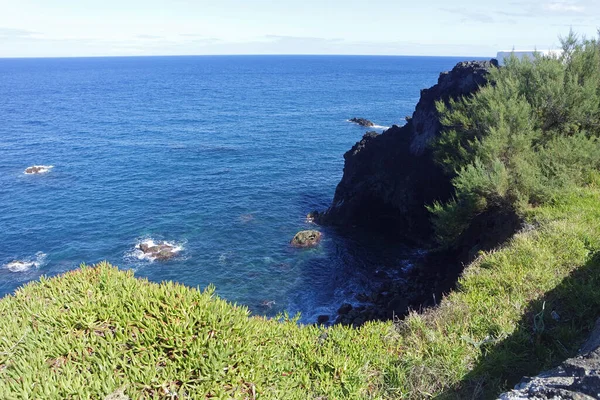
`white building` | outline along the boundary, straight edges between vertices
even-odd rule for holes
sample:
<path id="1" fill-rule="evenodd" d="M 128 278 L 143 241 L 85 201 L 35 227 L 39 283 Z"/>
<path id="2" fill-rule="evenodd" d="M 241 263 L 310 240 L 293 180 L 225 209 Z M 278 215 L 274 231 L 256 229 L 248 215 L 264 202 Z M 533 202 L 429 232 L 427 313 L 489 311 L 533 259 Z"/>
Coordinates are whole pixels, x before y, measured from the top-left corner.
<path id="1" fill-rule="evenodd" d="M 559 57 L 562 53 L 562 50 L 511 50 L 509 51 L 499 51 L 496 57 L 500 65 L 504 65 L 504 60 L 512 55 L 513 55 L 520 60 L 526 57 L 533 61 L 535 55 L 548 56 L 554 55 Z"/>

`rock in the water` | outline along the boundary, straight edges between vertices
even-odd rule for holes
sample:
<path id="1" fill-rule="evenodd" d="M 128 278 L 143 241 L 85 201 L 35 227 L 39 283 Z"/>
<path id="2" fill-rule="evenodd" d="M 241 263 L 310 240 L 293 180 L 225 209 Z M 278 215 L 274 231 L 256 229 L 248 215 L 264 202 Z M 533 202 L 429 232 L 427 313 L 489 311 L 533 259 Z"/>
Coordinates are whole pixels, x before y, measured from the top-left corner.
<path id="1" fill-rule="evenodd" d="M 306 217 L 306 222 L 309 223 L 316 223 L 319 217 L 319 212 L 317 211 L 311 211 L 313 212 L 309 212 Z"/>
<path id="2" fill-rule="evenodd" d="M 37 252 L 34 257 L 30 257 L 21 259 L 16 259 L 2 266 L 12 272 L 24 272 L 29 270 L 33 268 L 39 268 L 45 263 L 47 255 L 42 252 Z"/>
<path id="3" fill-rule="evenodd" d="M 327 324 L 325 323 L 329 322 L 330 317 L 327 315 L 319 315 L 317 319 L 317 324 L 320 325 Z"/>
<path id="4" fill-rule="evenodd" d="M 314 230 L 308 230 L 304 231 L 301 231 L 297 233 L 291 241 L 291 245 L 295 247 L 312 247 L 317 245 L 320 241 L 322 236 L 321 232 Z"/>
<path id="5" fill-rule="evenodd" d="M 36 266 L 36 262 L 23 261 L 15 260 L 6 264 L 6 268 L 12 272 L 21 272 L 26 271 Z"/>
<path id="6" fill-rule="evenodd" d="M 588 341 L 582 348 L 579 356 L 567 360 L 557 368 L 544 372 L 534 378 L 525 378 L 510 392 L 502 394 L 499 398 L 500 400 L 551 399 L 574 400 L 600 399 L 600 320 L 597 321 L 596 327 Z"/>
<path id="7" fill-rule="evenodd" d="M 140 250 L 146 258 L 153 260 L 165 261 L 170 259 L 177 255 L 182 248 L 172 243 L 164 242 L 160 242 L 156 244 L 151 241 L 146 241 L 148 242 L 143 242 L 136 246 L 138 250 Z"/>
<path id="8" fill-rule="evenodd" d="M 25 169 L 24 173 L 27 174 L 41 174 L 49 172 L 53 167 L 53 166 L 38 165 L 36 166 L 31 166 Z"/>
<path id="9" fill-rule="evenodd" d="M 357 124 L 364 127 L 373 127 L 375 124 L 372 122 L 366 119 L 362 118 L 358 118 L 354 117 L 356 118 L 351 118 L 349 121 Z"/>
<path id="10" fill-rule="evenodd" d="M 352 305 L 348 303 L 344 303 L 338 310 L 338 314 L 340 315 L 344 315 L 349 313 L 353 308 L 353 306 Z"/>

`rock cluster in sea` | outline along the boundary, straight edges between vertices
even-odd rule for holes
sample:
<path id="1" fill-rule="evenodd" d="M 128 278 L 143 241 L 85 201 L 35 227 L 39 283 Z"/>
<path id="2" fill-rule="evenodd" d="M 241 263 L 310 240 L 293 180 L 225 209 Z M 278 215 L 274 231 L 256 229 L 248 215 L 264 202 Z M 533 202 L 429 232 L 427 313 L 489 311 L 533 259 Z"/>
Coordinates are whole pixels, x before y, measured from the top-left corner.
<path id="1" fill-rule="evenodd" d="M 355 118 L 351 118 L 349 121 L 357 124 L 364 127 L 372 127 L 376 125 L 373 122 L 363 118 L 359 118 L 353 117 Z"/>
<path id="2" fill-rule="evenodd" d="M 177 245 L 163 241 L 158 243 L 148 242 L 143 242 L 137 245 L 136 248 L 143 253 L 144 256 L 153 260 L 164 261 L 168 260 L 174 257 L 179 253 L 180 249 Z"/>
<path id="3" fill-rule="evenodd" d="M 53 167 L 54 166 L 49 165 L 35 165 L 33 166 L 27 167 L 24 172 L 24 173 L 29 175 L 34 174 L 41 174 L 49 172 Z"/>
<path id="4" fill-rule="evenodd" d="M 12 272 L 19 272 L 26 271 L 36 266 L 36 263 L 32 261 L 13 260 L 7 264 L 6 263 L 6 268 Z"/>

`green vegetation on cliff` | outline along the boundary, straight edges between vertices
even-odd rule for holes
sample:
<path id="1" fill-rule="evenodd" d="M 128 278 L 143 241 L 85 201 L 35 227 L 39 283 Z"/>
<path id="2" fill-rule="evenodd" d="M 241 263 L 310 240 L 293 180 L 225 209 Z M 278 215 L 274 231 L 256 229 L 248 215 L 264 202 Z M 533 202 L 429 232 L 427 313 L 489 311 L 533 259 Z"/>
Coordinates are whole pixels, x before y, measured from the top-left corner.
<path id="1" fill-rule="evenodd" d="M 559 56 L 520 61 L 516 58 L 508 59 L 505 67 L 492 69 L 489 79 L 491 83 L 469 98 L 438 105 L 444 132 L 433 145 L 436 158 L 450 175 L 454 175 L 455 199 L 446 204 L 435 204 L 432 208 L 436 230 L 443 243 L 450 244 L 467 228 L 473 217 L 489 209 L 513 210 L 520 214 L 530 206 L 550 201 L 563 191 L 589 183 L 590 175 L 600 167 L 600 44 L 595 40 L 580 41 L 572 34 L 563 41 L 563 54 Z"/>
<path id="2" fill-rule="evenodd" d="M 438 158 L 456 176 L 454 183 L 457 190 L 455 202 L 434 206 L 440 236 L 451 242 L 468 226 L 471 218 L 491 207 L 513 207 L 528 225 L 498 250 L 483 253 L 462 273 L 457 288 L 433 309 L 412 313 L 401 322 L 369 322 L 360 328 L 301 326 L 285 315 L 275 321 L 249 315 L 247 308 L 218 299 L 211 287 L 203 292 L 173 283 L 154 284 L 104 263 L 29 284 L 0 300 L 0 399 L 101 399 L 114 392 L 130 398 L 365 399 L 454 397 L 465 398 L 491 397 L 513 385 L 524 375 L 535 374 L 574 354 L 591 328 L 600 308 L 600 155 L 598 141 L 600 90 L 600 58 L 596 41 L 579 43 L 568 39 L 563 59 L 539 59 L 531 63 L 512 60 L 507 67 L 493 72 L 493 83 L 472 98 L 456 102 L 442 110 L 448 130 L 435 146 Z"/>

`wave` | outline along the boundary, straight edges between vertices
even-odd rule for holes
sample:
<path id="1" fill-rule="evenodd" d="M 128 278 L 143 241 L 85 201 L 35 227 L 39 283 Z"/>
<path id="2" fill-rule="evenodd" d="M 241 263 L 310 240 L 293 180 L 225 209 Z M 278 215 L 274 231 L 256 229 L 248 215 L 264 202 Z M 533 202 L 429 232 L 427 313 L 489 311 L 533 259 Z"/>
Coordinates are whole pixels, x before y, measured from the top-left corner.
<path id="1" fill-rule="evenodd" d="M 390 126 L 386 126 L 375 124 L 372 126 L 365 126 L 357 125 L 358 126 L 362 128 L 369 129 L 386 130 L 390 128 Z M 350 120 L 346 120 L 346 122 L 348 122 L 356 125 L 356 124 L 356 123 Z"/>
<path id="2" fill-rule="evenodd" d="M 50 170 L 54 168 L 54 166 L 52 165 L 35 165 L 27 168 L 24 172 L 24 174 L 28 175 L 39 174 L 44 174 L 50 172 Z"/>
<path id="3" fill-rule="evenodd" d="M 133 250 L 126 254 L 126 258 L 133 258 L 141 261 L 145 261 L 154 262 L 159 258 L 151 252 L 144 252 L 141 248 L 147 246 L 148 248 L 156 246 L 165 245 L 170 247 L 170 251 L 173 255 L 173 257 L 177 257 L 184 249 L 184 243 L 179 243 L 171 241 L 156 241 L 151 238 L 143 238 L 136 243 Z"/>
<path id="4" fill-rule="evenodd" d="M 24 272 L 28 271 L 33 268 L 39 268 L 45 264 L 47 256 L 48 255 L 42 252 L 38 252 L 34 257 L 30 257 L 19 260 L 14 260 L 2 266 L 12 272 Z"/>

